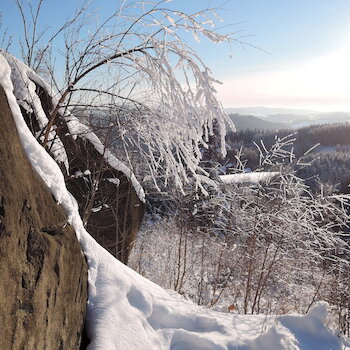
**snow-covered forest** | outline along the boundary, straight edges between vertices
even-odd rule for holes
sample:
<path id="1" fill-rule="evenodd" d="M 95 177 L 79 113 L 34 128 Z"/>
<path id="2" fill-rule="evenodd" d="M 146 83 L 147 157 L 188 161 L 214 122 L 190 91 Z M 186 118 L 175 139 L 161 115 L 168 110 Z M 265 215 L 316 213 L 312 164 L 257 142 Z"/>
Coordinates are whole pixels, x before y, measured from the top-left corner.
<path id="1" fill-rule="evenodd" d="M 45 0 L 27 1 L 15 0 L 22 20 L 23 32 L 18 43 L 3 29 L 0 57 L 0 83 L 6 93 L 24 149 L 32 165 L 68 216 L 68 223 L 74 227 L 89 267 L 86 333 L 90 343 L 86 349 L 239 349 L 350 350 L 350 229 L 350 194 L 331 186 L 321 176 L 311 184 L 307 170 L 315 165 L 308 149 L 314 145 L 312 131 L 307 132 L 307 149 L 295 148 L 296 136 L 287 134 L 260 140 L 244 134 L 235 139 L 235 128 L 216 96 L 217 81 L 205 63 L 205 57 L 198 56 L 190 42 L 208 41 L 217 44 L 244 45 L 236 35 L 223 26 L 219 8 L 208 8 L 193 14 L 171 9 L 171 1 L 149 2 L 124 1 L 110 16 L 96 20 L 98 9 L 94 1 L 85 3 L 65 22 L 54 28 L 42 24 L 41 9 Z M 249 162 L 249 150 L 240 147 L 245 136 L 254 148 L 254 169 Z M 322 137 L 327 140 L 325 128 Z"/>

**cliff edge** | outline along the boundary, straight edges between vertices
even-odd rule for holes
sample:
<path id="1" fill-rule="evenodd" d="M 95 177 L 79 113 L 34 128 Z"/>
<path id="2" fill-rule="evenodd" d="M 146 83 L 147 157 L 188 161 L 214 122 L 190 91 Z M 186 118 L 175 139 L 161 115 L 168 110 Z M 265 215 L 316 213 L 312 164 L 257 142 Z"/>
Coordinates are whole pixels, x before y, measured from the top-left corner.
<path id="1" fill-rule="evenodd" d="M 1 327 L 0 348 L 5 350 L 26 349 L 78 349 L 82 338 L 87 298 L 87 265 L 73 229 L 68 223 L 65 212 L 55 201 L 45 185 L 32 168 L 24 153 L 7 99 L 5 92 L 0 85 L 0 253 L 0 323 Z"/>

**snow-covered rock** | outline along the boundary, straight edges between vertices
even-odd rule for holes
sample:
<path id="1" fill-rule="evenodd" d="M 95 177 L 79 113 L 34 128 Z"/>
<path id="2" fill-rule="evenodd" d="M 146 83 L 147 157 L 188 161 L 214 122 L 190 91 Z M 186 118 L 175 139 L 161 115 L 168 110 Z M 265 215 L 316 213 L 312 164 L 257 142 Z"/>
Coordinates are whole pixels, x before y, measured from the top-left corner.
<path id="1" fill-rule="evenodd" d="M 19 107 L 13 94 L 13 88 L 10 78 L 10 69 L 4 57 L 0 56 L 0 82 L 5 89 L 17 124 L 23 146 L 32 164 L 44 181 L 56 199 L 65 209 L 69 217 L 69 222 L 75 229 L 89 266 L 89 295 L 86 325 L 91 342 L 87 349 L 116 350 L 168 349 L 177 350 L 206 350 L 226 349 L 237 350 L 301 350 L 339 350 L 349 348 L 349 344 L 326 328 L 323 323 L 327 305 L 323 303 L 315 305 L 305 316 L 291 315 L 282 316 L 240 315 L 216 312 L 202 308 L 184 299 L 180 295 L 165 290 L 139 275 L 118 261 L 99 245 L 95 241 L 86 231 L 79 215 L 77 203 L 67 190 L 62 173 L 56 163 L 37 142 L 28 129 L 21 115 Z"/>
<path id="2" fill-rule="evenodd" d="M 49 136 L 46 149 L 62 169 L 68 189 L 73 195 L 77 201 L 80 213 L 89 232 L 97 239 L 115 256 L 123 262 L 127 263 L 130 252 L 144 214 L 145 198 L 143 189 L 132 171 L 111 152 L 100 139 L 93 133 L 89 127 L 81 123 L 68 109 L 60 108 Z M 45 82 L 31 69 L 23 63 L 8 53 L 1 51 L 11 69 L 11 80 L 13 84 L 13 91 L 26 124 L 39 143 L 43 144 L 45 131 L 50 117 L 50 113 L 54 110 L 58 100 L 50 86 Z"/>
<path id="3" fill-rule="evenodd" d="M 11 80 L 13 84 L 13 90 L 18 103 L 25 111 L 34 112 L 39 128 L 42 129 L 47 125 L 48 119 L 39 96 L 36 91 L 37 87 L 40 87 L 48 94 L 54 106 L 58 101 L 56 96 L 52 90 L 52 88 L 31 69 L 22 62 L 7 52 L 0 50 L 0 53 L 6 60 L 11 69 Z M 92 144 L 96 151 L 101 154 L 104 159 L 111 167 L 124 174 L 131 182 L 138 196 L 143 203 L 145 200 L 145 195 L 142 187 L 131 170 L 111 153 L 103 144 L 99 138 L 85 125 L 81 123 L 78 119 L 67 110 L 60 108 L 60 110 L 65 116 L 69 134 L 87 141 Z M 51 130 L 49 137 L 48 148 L 53 156 L 57 163 L 63 163 L 69 173 L 69 160 L 63 144 L 60 138 L 57 134 L 55 130 Z M 43 135 L 38 137 L 43 139 Z"/>
<path id="4" fill-rule="evenodd" d="M 1 278 L 0 287 L 0 350 L 30 349 L 78 349 L 82 338 L 87 302 L 87 265 L 73 228 L 66 224 L 67 217 L 62 207 L 57 205 L 47 187 L 33 169 L 24 152 L 4 90 L 0 83 L 0 232 L 0 274 Z"/>

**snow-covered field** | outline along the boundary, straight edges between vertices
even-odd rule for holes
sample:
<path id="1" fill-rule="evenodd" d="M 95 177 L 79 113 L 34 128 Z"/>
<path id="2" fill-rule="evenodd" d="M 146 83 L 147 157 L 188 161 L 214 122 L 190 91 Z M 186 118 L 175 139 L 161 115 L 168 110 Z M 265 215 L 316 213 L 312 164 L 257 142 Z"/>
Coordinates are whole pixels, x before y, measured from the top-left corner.
<path id="1" fill-rule="evenodd" d="M 13 86 L 10 76 L 11 71 L 6 59 L 0 53 L 0 84 L 4 87 L 26 153 L 32 165 L 44 181 L 56 199 L 66 210 L 70 224 L 74 227 L 89 265 L 89 295 L 87 315 L 87 335 L 92 339 L 88 349 L 115 350 L 167 349 L 178 350 L 194 349 L 203 350 L 230 349 L 235 350 L 277 350 L 281 349 L 296 350 L 341 350 L 350 349 L 350 344 L 326 328 L 324 322 L 327 312 L 327 303 L 319 303 L 311 309 L 307 315 L 266 316 L 262 315 L 241 315 L 216 312 L 199 307 L 175 293 L 167 291 L 141 276 L 121 263 L 95 242 L 84 228 L 78 212 L 78 207 L 75 200 L 66 189 L 63 176 L 57 164 L 38 143 L 27 127 L 23 119 L 13 91 Z"/>

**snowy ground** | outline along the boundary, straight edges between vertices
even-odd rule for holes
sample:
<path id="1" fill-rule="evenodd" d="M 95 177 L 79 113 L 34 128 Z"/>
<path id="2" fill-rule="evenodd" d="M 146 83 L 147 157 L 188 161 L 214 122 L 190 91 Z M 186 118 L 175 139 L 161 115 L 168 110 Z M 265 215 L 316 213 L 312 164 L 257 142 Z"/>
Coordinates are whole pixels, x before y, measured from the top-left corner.
<path id="1" fill-rule="evenodd" d="M 218 349 L 245 350 L 277 350 L 281 349 L 326 350 L 350 349 L 350 344 L 330 332 L 324 325 L 327 305 L 321 302 L 315 306 L 305 316 L 291 315 L 266 317 L 262 315 L 249 316 L 215 312 L 197 306 L 173 292 L 168 292 L 141 276 L 118 261 L 99 245 L 95 241 L 84 229 L 75 200 L 66 189 L 63 176 L 55 162 L 37 142 L 28 129 L 23 119 L 13 91 L 13 87 L 10 77 L 10 68 L 5 58 L 0 53 L 0 83 L 5 89 L 17 126 L 23 146 L 32 165 L 45 182 L 56 199 L 65 209 L 68 215 L 70 224 L 74 226 L 89 266 L 89 294 L 87 320 L 87 333 L 91 340 L 88 349 L 117 350 L 167 349 L 178 350 L 214 350 Z"/>

